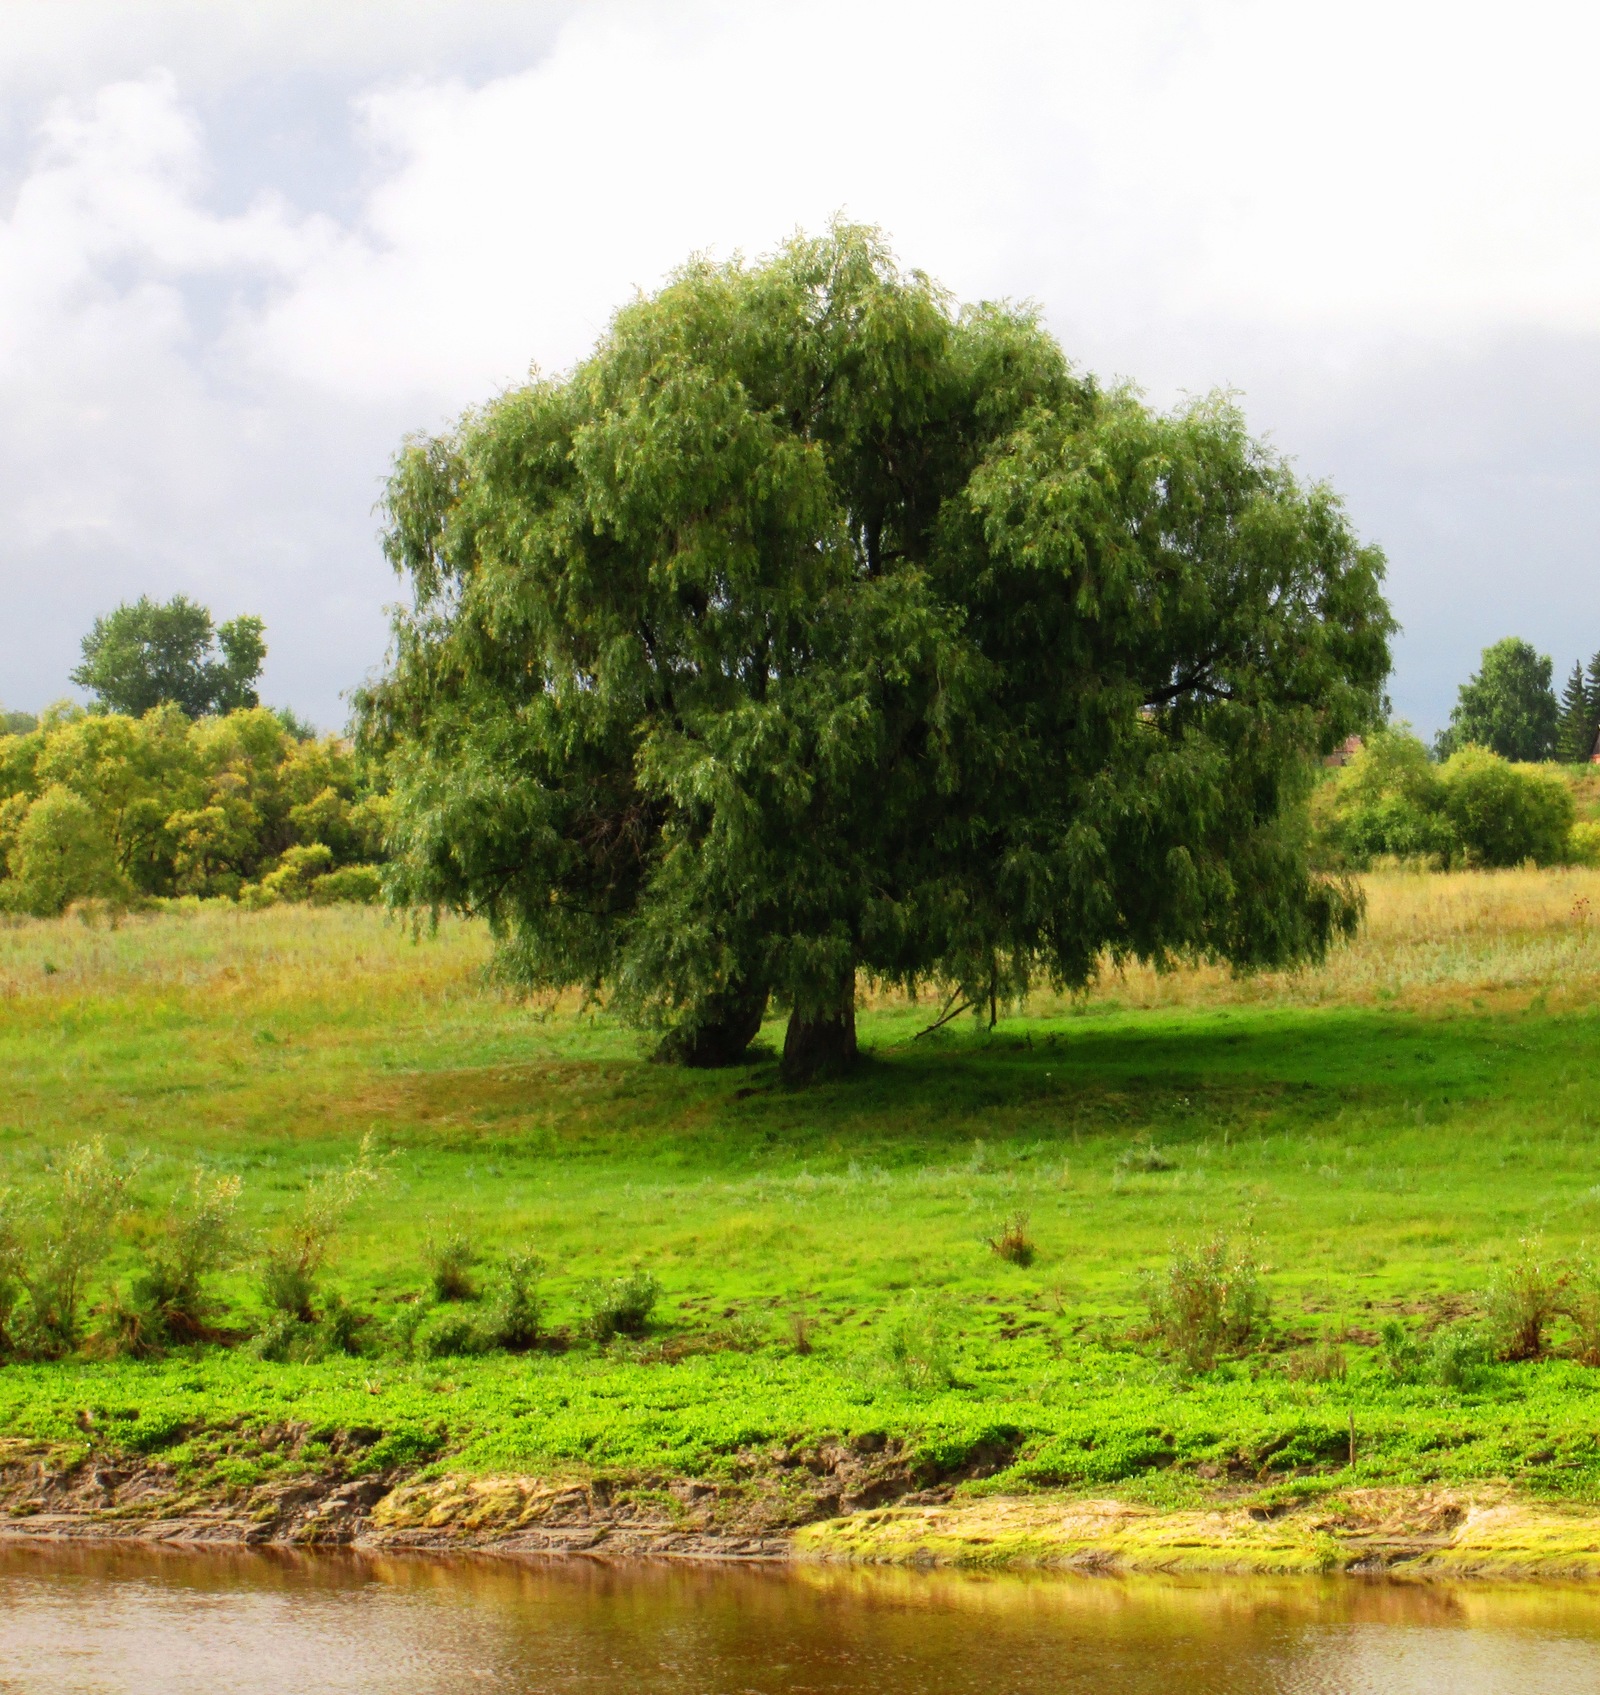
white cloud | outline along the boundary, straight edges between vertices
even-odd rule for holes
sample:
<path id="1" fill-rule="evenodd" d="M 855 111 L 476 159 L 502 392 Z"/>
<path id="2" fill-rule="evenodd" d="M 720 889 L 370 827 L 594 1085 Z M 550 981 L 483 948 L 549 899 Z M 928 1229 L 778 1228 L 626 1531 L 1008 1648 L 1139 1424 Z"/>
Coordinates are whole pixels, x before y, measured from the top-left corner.
<path id="1" fill-rule="evenodd" d="M 275 684 L 320 711 L 377 655 L 384 583 L 369 510 L 390 447 L 407 426 L 431 426 L 539 364 L 562 368 L 588 349 L 616 305 L 697 249 L 757 252 L 840 211 L 885 225 L 902 254 L 968 296 L 1036 297 L 1070 350 L 1092 366 L 1143 378 L 1158 397 L 1230 381 L 1309 471 L 1344 477 L 1366 529 L 1398 538 L 1395 580 L 1421 676 L 1443 675 L 1445 647 L 1414 634 L 1430 581 L 1454 572 L 1449 665 L 1514 621 L 1539 640 L 1539 605 L 1524 610 L 1485 547 L 1509 511 L 1532 513 L 1548 444 L 1530 424 L 1549 405 L 1586 457 L 1600 427 L 1559 375 L 1563 363 L 1590 368 L 1600 327 L 1600 143 L 1587 84 L 1600 18 L 1574 5 L 1490 6 L 1207 0 L 762 3 L 310 7 L 34 6 L 0 52 L 0 87 L 70 87 L 12 165 L 17 193 L 0 226 L 0 501 L 34 634 L 0 638 L 0 693 L 42 699 L 71 663 L 71 636 L 108 597 L 179 587 L 269 616 Z M 273 91 L 336 86 L 337 219 L 275 190 L 265 149 L 250 192 L 217 191 L 227 90 L 270 73 Z M 1575 472 L 1545 530 L 1532 522 L 1529 582 L 1575 582 L 1574 546 L 1596 492 Z M 229 132 L 228 182 L 250 181 L 250 136 Z M 1526 394 L 1499 351 L 1538 340 Z M 1438 717 L 1442 684 L 1430 681 L 1418 717 Z M 1543 640 L 1565 639 L 1570 618 L 1552 611 Z"/>

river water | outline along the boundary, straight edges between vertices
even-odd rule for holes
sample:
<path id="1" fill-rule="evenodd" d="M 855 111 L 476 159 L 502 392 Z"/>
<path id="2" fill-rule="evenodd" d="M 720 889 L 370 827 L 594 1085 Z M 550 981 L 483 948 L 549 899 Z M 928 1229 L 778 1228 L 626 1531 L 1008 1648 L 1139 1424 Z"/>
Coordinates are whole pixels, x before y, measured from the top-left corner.
<path id="1" fill-rule="evenodd" d="M 1555 1586 L 1424 1585 L 1370 1580 L 1171 1580 L 1060 1576 L 973 1578 L 938 1574 L 515 1562 L 504 1560 L 0 1545 L 0 1690 L 7 1695 L 233 1695 L 442 1695 L 495 1690 L 561 1695 L 938 1695 L 1256 1695 L 1414 1695 L 1600 1695 L 1600 1590 Z"/>

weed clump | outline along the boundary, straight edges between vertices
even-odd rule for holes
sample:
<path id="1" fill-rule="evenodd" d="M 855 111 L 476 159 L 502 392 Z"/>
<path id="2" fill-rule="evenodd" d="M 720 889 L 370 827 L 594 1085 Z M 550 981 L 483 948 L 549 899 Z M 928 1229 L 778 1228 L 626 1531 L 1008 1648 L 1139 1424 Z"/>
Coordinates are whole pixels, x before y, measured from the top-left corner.
<path id="1" fill-rule="evenodd" d="M 265 1359 L 320 1357 L 320 1353 L 354 1351 L 348 1346 L 354 1321 L 340 1302 L 328 1302 L 327 1326 L 320 1325 L 316 1305 L 318 1279 L 325 1270 L 338 1234 L 353 1203 L 382 1179 L 367 1136 L 348 1165 L 308 1184 L 300 1205 L 267 1247 L 261 1278 L 261 1292 L 270 1314 L 257 1339 L 257 1352 Z"/>
<path id="2" fill-rule="evenodd" d="M 1379 1331 L 1379 1355 L 1383 1367 L 1396 1382 L 1407 1383 L 1416 1381 L 1420 1374 L 1423 1350 L 1411 1332 L 1399 1319 L 1391 1318 L 1383 1321 Z"/>
<path id="3" fill-rule="evenodd" d="M 129 1206 L 128 1187 L 136 1167 L 114 1160 L 99 1137 L 69 1149 L 54 1170 L 48 1193 L 23 1199 L 8 1192 L 0 1195 L 0 1348 L 21 1358 L 58 1359 L 74 1350 L 83 1338 L 83 1318 L 90 1275 L 111 1250 L 114 1226 Z"/>
<path id="4" fill-rule="evenodd" d="M 133 1280 L 129 1301 L 114 1295 L 107 1304 L 101 1344 L 111 1352 L 143 1356 L 160 1352 L 165 1346 L 186 1344 L 216 1338 L 211 1322 L 217 1309 L 206 1293 L 206 1279 L 232 1262 L 238 1253 L 236 1210 L 243 1187 L 239 1178 L 228 1176 L 209 1179 L 198 1169 L 187 1194 L 175 1197 L 163 1218 L 156 1241 L 146 1249 L 142 1267 Z"/>
<path id="5" fill-rule="evenodd" d="M 917 1294 L 890 1315 L 880 1337 L 881 1358 L 892 1376 L 907 1389 L 926 1391 L 948 1388 L 954 1381 L 955 1320 L 948 1297 L 941 1294 Z"/>
<path id="6" fill-rule="evenodd" d="M 1163 1278 L 1147 1272 L 1143 1280 L 1151 1333 L 1192 1372 L 1209 1371 L 1223 1354 L 1241 1352 L 1263 1336 L 1271 1310 L 1257 1257 L 1248 1242 L 1235 1245 L 1219 1234 L 1194 1247 L 1176 1249 Z"/>
<path id="7" fill-rule="evenodd" d="M 481 1258 L 477 1245 L 468 1231 L 457 1221 L 442 1228 L 429 1228 L 424 1243 L 424 1257 L 434 1298 L 441 1303 L 477 1301 L 480 1292 L 472 1274 Z"/>
<path id="8" fill-rule="evenodd" d="M 1590 1366 L 1600 1366 L 1600 1265 L 1586 1255 L 1574 1263 L 1566 1279 L 1561 1310 L 1571 1322 L 1574 1330 L 1573 1353 L 1580 1363 Z"/>
<path id="9" fill-rule="evenodd" d="M 1030 1266 L 1036 1258 L 1036 1245 L 1028 1233 L 1029 1213 L 1019 1210 L 1008 1217 L 1003 1223 L 997 1236 L 988 1239 L 988 1246 L 998 1258 L 1020 1267 Z"/>
<path id="10" fill-rule="evenodd" d="M 1490 1350 L 1479 1332 L 1469 1325 L 1444 1326 L 1434 1333 L 1423 1356 L 1423 1374 L 1427 1380 L 1441 1387 L 1457 1390 L 1473 1386 L 1489 1362 Z"/>
<path id="11" fill-rule="evenodd" d="M 1511 1362 L 1539 1359 L 1546 1353 L 1546 1328 L 1564 1310 L 1563 1276 L 1544 1261 L 1537 1242 L 1524 1239 L 1517 1258 L 1499 1273 L 1485 1294 L 1484 1305 L 1486 1330 L 1499 1358 Z"/>
<path id="12" fill-rule="evenodd" d="M 1118 1157 L 1117 1166 L 1122 1173 L 1152 1174 L 1175 1169 L 1176 1162 L 1146 1135 L 1137 1139 Z"/>
<path id="13" fill-rule="evenodd" d="M 445 1308 L 436 1310 L 426 1316 L 415 1332 L 411 1349 L 417 1358 L 436 1359 L 478 1354 L 485 1351 L 485 1341 L 480 1329 L 467 1315 Z"/>
<path id="14" fill-rule="evenodd" d="M 636 1267 L 624 1276 L 609 1280 L 593 1280 L 584 1287 L 583 1297 L 589 1309 L 584 1325 L 585 1332 L 592 1340 L 604 1344 L 620 1335 L 635 1336 L 644 1332 L 661 1293 L 661 1286 L 654 1276 Z"/>
<path id="15" fill-rule="evenodd" d="M 524 1352 L 536 1346 L 542 1335 L 542 1303 L 538 1288 L 544 1265 L 537 1255 L 525 1252 L 510 1255 L 503 1263 L 487 1300 L 481 1326 L 482 1334 L 487 1347 L 512 1352 Z"/>
<path id="16" fill-rule="evenodd" d="M 1311 1383 L 1344 1382 L 1348 1375 L 1348 1361 L 1344 1350 L 1330 1338 L 1322 1337 L 1313 1344 L 1290 1356 L 1286 1368 L 1288 1376 L 1294 1380 Z"/>

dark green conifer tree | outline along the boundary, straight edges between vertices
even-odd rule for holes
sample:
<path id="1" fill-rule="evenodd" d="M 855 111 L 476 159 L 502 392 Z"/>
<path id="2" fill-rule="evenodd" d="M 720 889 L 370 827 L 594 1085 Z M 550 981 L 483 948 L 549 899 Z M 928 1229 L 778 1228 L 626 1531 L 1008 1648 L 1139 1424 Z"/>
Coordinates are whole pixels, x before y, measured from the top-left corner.
<path id="1" fill-rule="evenodd" d="M 1595 712 L 1595 697 L 1585 677 L 1583 665 L 1575 662 L 1562 694 L 1557 735 L 1557 758 L 1564 763 L 1574 764 L 1587 762 L 1592 751 L 1596 733 Z"/>

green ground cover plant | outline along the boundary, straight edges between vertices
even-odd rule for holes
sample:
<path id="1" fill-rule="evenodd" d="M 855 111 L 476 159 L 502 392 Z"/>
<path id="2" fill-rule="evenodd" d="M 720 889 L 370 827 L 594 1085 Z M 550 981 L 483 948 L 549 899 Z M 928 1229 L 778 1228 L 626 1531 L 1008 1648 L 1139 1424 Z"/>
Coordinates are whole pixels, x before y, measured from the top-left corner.
<path id="1" fill-rule="evenodd" d="M 673 1474 L 734 1475 L 756 1455 L 834 1437 L 891 1440 L 931 1479 L 992 1456 L 975 1488 L 1086 1487 L 1175 1501 L 1227 1481 L 1271 1488 L 1506 1478 L 1548 1495 L 1600 1497 L 1595 1069 L 1600 951 L 1587 917 L 1600 874 L 1572 869 L 1367 878 L 1368 928 L 1322 970 L 1235 981 L 1217 972 L 1107 974 L 1086 998 L 1041 1001 L 991 1031 L 962 1019 L 919 1041 L 938 1010 L 888 996 L 863 1008 L 859 1075 L 801 1093 L 780 1085 L 772 1028 L 746 1065 L 707 1073 L 650 1065 L 639 1035 L 576 1003 L 520 1000 L 493 986 L 482 931 L 453 921 L 419 937 L 373 910 L 200 903 L 107 927 L 27 919 L 0 929 L 0 1180 L 10 1195 L 0 1302 L 13 1357 L 0 1370 L 0 1437 L 163 1457 L 197 1489 L 268 1476 L 359 1430 L 363 1466 L 613 1477 L 622 1488 Z M 69 1252 L 51 1206 L 72 1171 L 100 1227 Z M 76 1292 L 58 1299 L 46 1285 L 71 1259 Z M 1019 1220 L 1032 1257 L 995 1250 Z M 280 1433 L 288 1424 L 311 1434 L 289 1455 Z"/>

